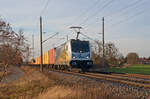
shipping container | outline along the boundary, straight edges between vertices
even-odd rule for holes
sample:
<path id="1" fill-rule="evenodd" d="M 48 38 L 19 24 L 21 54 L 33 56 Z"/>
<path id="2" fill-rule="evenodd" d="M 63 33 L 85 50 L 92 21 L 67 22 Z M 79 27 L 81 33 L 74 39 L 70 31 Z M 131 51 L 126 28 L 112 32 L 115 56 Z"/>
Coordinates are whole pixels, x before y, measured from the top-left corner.
<path id="1" fill-rule="evenodd" d="M 37 56 L 35 64 L 38 64 L 38 60 L 39 61 Z"/>
<path id="2" fill-rule="evenodd" d="M 41 62 L 41 57 L 38 57 L 38 63 L 36 64 L 40 64 Z"/>
<path id="3" fill-rule="evenodd" d="M 49 64 L 49 52 L 48 50 L 45 54 L 45 64 Z"/>
<path id="4" fill-rule="evenodd" d="M 44 53 L 43 56 L 43 64 L 49 64 L 49 51 L 48 51 Z"/>
<path id="5" fill-rule="evenodd" d="M 36 64 L 39 64 L 39 57 L 37 57 L 37 61 Z"/>
<path id="6" fill-rule="evenodd" d="M 43 55 L 43 64 L 45 64 L 45 52 Z"/>
<path id="7" fill-rule="evenodd" d="M 50 50 L 49 51 L 49 64 L 55 64 L 55 49 L 54 48 Z"/>

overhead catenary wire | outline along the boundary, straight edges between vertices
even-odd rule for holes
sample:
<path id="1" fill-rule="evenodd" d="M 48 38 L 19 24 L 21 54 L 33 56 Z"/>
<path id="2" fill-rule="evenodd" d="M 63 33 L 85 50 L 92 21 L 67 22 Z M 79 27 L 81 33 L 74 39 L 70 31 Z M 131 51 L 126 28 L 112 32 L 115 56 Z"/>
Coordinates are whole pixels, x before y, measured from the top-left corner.
<path id="1" fill-rule="evenodd" d="M 89 15 L 91 16 L 87 16 L 85 20 L 83 20 L 80 24 L 80 26 L 84 24 L 89 20 L 92 19 L 90 18 L 96 15 L 94 14 L 96 14 L 104 9 L 111 4 L 114 0 L 111 0 L 107 2 L 101 7 L 101 9 L 96 10 L 95 13 L 91 14 Z"/>
<path id="2" fill-rule="evenodd" d="M 59 34 L 58 32 L 53 35 L 49 37 L 43 41 L 41 42 L 43 43 L 54 37 Z"/>
<path id="3" fill-rule="evenodd" d="M 141 0 L 135 0 L 135 2 L 130 3 L 126 6 L 123 7 L 117 11 L 112 14 L 113 13 L 106 15 L 104 16 L 106 17 L 110 17 L 118 13 L 121 13 L 126 10 L 132 7 L 137 5 L 139 3 L 143 1 Z"/>
<path id="4" fill-rule="evenodd" d="M 41 10 L 41 11 L 38 16 L 38 19 L 36 19 L 36 26 L 38 26 L 39 20 L 39 16 L 43 16 L 43 15 L 49 4 L 52 0 L 47 0 L 44 6 Z"/>
<path id="5" fill-rule="evenodd" d="M 92 12 L 94 9 L 102 0 L 96 0 L 93 5 L 85 10 L 86 11 L 82 13 L 73 20 L 73 21 L 69 26 L 73 25 L 73 24 L 86 15 L 90 12 Z"/>
<path id="6" fill-rule="evenodd" d="M 92 38 L 81 32 L 80 33 L 80 34 L 88 39 L 93 40 L 91 41 L 97 42 L 97 40 L 95 40 Z"/>
<path id="7" fill-rule="evenodd" d="M 47 8 L 48 4 L 46 4 L 44 8 L 45 10 Z M 91 18 L 88 17 L 87 21 L 83 22 L 83 24 L 89 20 Z M 46 1 L 48 2 L 49 1 L 50 3 L 51 0 Z M 114 0 L 109 1 L 112 2 Z M 80 17 L 83 15 L 81 14 L 82 15 L 78 17 Z M 106 2 L 105 6 L 107 4 Z M 138 1 L 140 0 L 136 0 Z M 44 13 L 43 11 L 42 13 Z M 100 10 L 101 10 L 101 9 L 100 8 Z M 94 15 L 94 14 L 93 13 L 93 15 Z M 91 16 L 91 15 L 90 14 L 90 16 Z"/>
<path id="8" fill-rule="evenodd" d="M 49 4 L 52 0 L 47 0 L 46 4 L 45 5 L 41 11 L 40 15 L 41 17 L 43 13 L 44 15 L 44 12 L 47 8 Z"/>
<path id="9" fill-rule="evenodd" d="M 127 15 L 128 13 L 132 11 L 134 13 L 132 10 L 132 9 L 136 9 L 146 3 L 145 2 L 142 3 L 140 3 L 142 0 L 137 0 L 136 2 L 131 4 L 131 5 L 126 7 L 126 9 L 123 9 L 118 12 L 117 12 L 114 14 L 111 15 L 111 16 L 106 16 L 106 17 L 110 17 L 114 15 L 121 14 L 121 16 Z M 107 21 L 107 24 L 108 22 L 110 23 L 111 21 L 113 21 L 113 18 L 110 19 L 109 21 Z M 131 9 L 128 9 L 131 8 Z M 139 3 L 140 3 L 140 4 Z M 133 4 L 133 5 L 132 4 Z M 124 8 L 125 8 L 125 7 Z"/>
<path id="10" fill-rule="evenodd" d="M 128 10 L 132 10 L 129 8 L 134 8 L 134 9 L 139 6 L 143 4 L 143 3 L 139 5 L 138 4 L 144 0 L 135 0 L 134 2 L 130 3 L 126 6 L 124 6 L 124 7 L 120 9 L 116 12 L 112 14 L 104 15 L 104 16 L 108 18 L 109 16 L 109 18 L 115 15 L 120 14 L 124 12 L 125 15 L 128 11 Z M 111 22 L 112 20 L 113 22 L 113 18 L 109 19 L 111 20 L 107 20 L 107 24 Z M 93 23 L 90 23 L 85 26 L 89 26 Z M 118 18 L 118 17 L 117 16 L 117 18 Z"/>
<path id="11" fill-rule="evenodd" d="M 125 6 L 116 12 L 112 14 L 106 15 L 104 16 L 107 17 L 111 17 L 115 15 L 120 14 L 122 13 L 123 15 L 126 14 L 127 16 L 128 10 L 132 11 L 130 10 L 133 9 L 135 9 L 144 4 L 146 2 L 140 3 L 145 0 L 134 0 L 136 1 L 129 4 L 126 6 Z M 107 24 L 111 22 L 112 21 L 113 21 L 113 18 L 111 18 L 111 20 L 107 20 Z M 90 24 L 86 25 L 88 26 L 92 25 Z M 113 23 L 112 27 L 114 25 Z M 121 23 L 120 21 L 119 23 Z M 119 11 L 119 12 L 118 13 L 118 11 Z M 131 15 L 131 17 L 132 17 L 132 16 Z M 117 18 L 118 18 L 118 17 L 117 16 Z M 121 19 L 121 21 L 122 21 L 122 20 Z M 117 23 L 116 22 L 116 24 L 117 24 Z M 131 8 L 131 9 L 130 9 L 130 8 Z"/>
<path id="12" fill-rule="evenodd" d="M 82 13 L 74 19 L 71 23 L 66 25 L 65 27 L 70 28 L 70 26 L 73 26 L 78 20 L 87 15 L 91 13 L 89 12 L 92 12 L 95 8 L 102 0 L 97 0 L 92 4 L 94 5 L 90 5 L 92 6 L 88 8 L 85 10 L 86 11 Z M 67 33 L 67 35 L 72 35 L 68 33 Z"/>
<path id="13" fill-rule="evenodd" d="M 102 4 L 105 4 L 103 6 L 100 7 L 101 9 L 99 9 L 95 11 L 92 11 L 93 9 L 90 10 L 90 11 L 87 11 L 90 12 L 90 11 L 95 12 L 95 13 L 92 14 L 91 13 L 89 13 L 89 15 L 86 17 L 86 19 L 79 25 L 80 26 L 87 22 L 86 21 L 88 21 L 91 17 L 93 17 L 97 12 L 101 11 L 110 5 L 114 0 L 110 0 L 110 1 L 107 0 L 107 1 L 104 1 Z M 98 3 L 96 5 L 99 4 Z M 109 1 L 107 2 L 107 1 Z M 80 16 L 79 17 L 80 17 Z"/>
<path id="14" fill-rule="evenodd" d="M 47 0 L 44 6 L 39 13 L 38 18 L 37 20 L 36 18 L 36 27 L 38 25 L 39 21 L 39 16 L 43 16 L 43 15 L 49 4 L 52 0 Z"/>
<path id="15" fill-rule="evenodd" d="M 145 9 L 144 9 L 138 12 L 131 16 L 129 16 L 122 20 L 114 24 L 110 25 L 111 29 L 113 27 L 115 27 L 123 23 L 128 22 L 130 21 L 128 20 L 131 20 L 138 16 L 142 15 L 143 14 L 148 10 L 149 12 L 149 8 Z"/>
<path id="16" fill-rule="evenodd" d="M 35 23 L 36 21 L 35 25 L 36 29 L 38 27 L 39 27 L 39 18 L 41 15 L 42 17 L 49 4 L 52 0 L 47 0 L 44 6 L 41 10 L 40 12 L 39 10 L 39 14 L 38 14 L 36 19 L 35 17 Z M 34 31 L 33 35 L 35 33 Z M 38 30 L 40 28 L 37 29 Z M 38 54 L 39 54 L 39 53 L 38 52 Z"/>

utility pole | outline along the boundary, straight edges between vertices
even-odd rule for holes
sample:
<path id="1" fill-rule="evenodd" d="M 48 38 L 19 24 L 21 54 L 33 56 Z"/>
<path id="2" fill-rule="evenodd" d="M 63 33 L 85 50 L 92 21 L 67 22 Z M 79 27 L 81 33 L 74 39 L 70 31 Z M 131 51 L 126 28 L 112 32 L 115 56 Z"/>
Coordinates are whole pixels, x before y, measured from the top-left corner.
<path id="1" fill-rule="evenodd" d="M 105 47 L 104 36 L 104 16 L 102 19 L 102 47 L 103 45 L 102 49 L 103 47 L 103 51 L 102 64 L 102 71 L 105 72 L 105 50 L 104 45 Z"/>
<path id="2" fill-rule="evenodd" d="M 40 49 L 41 54 L 41 58 L 40 71 L 43 72 L 43 53 L 42 40 L 42 17 L 40 15 L 40 47 L 41 51 Z"/>
<path id="3" fill-rule="evenodd" d="M 68 34 L 67 36 L 67 42 L 68 40 Z"/>
<path id="4" fill-rule="evenodd" d="M 33 55 L 32 57 L 34 60 L 34 33 L 32 36 L 32 50 L 33 52 L 32 51 Z"/>

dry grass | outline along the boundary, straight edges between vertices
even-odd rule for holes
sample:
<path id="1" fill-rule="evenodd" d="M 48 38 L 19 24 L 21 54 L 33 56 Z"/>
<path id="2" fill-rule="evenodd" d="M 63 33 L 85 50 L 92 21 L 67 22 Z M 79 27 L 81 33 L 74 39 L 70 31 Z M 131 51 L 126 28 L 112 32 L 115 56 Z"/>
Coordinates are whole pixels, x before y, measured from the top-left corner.
<path id="1" fill-rule="evenodd" d="M 36 96 L 40 93 L 46 90 L 48 90 L 46 89 L 52 85 L 52 81 L 49 80 L 46 76 L 39 72 L 34 69 L 27 67 L 26 67 L 21 68 L 25 71 L 25 75 L 21 78 L 19 80 L 12 82 L 14 83 L 4 84 L 0 84 L 0 99 L 2 98 L 3 99 L 16 99 L 14 98 L 21 99 L 31 99 L 35 96 Z"/>
<path id="2" fill-rule="evenodd" d="M 126 91 L 126 89 L 121 87 L 119 88 L 118 86 L 118 88 L 105 83 L 101 83 L 95 82 L 77 77 L 64 76 L 64 75 L 49 73 L 42 73 L 40 72 L 36 69 L 24 66 L 22 69 L 25 73 L 23 77 L 16 81 L 10 84 L 1 84 L 0 87 L 0 99 L 131 99 L 135 98 L 135 94 L 136 94 L 133 90 L 131 91 Z M 142 96 L 141 92 L 137 94 L 140 96 Z"/>
<path id="3" fill-rule="evenodd" d="M 110 91 L 106 89 L 96 88 L 88 88 L 88 86 L 84 86 L 84 87 L 82 86 L 74 85 L 71 87 L 61 86 L 57 86 L 49 89 L 47 92 L 40 94 L 38 98 L 35 99 L 133 99 L 131 95 L 129 96 L 130 95 L 126 96 L 113 96 L 112 92 L 110 92 Z"/>
<path id="4" fill-rule="evenodd" d="M 6 72 L 4 72 L 4 67 L 0 66 L 0 77 L 9 75 L 13 72 L 9 69 L 11 68 L 9 68 L 8 67 Z"/>
<path id="5" fill-rule="evenodd" d="M 129 93 L 124 95 L 118 94 L 117 96 L 116 90 L 121 90 L 118 88 L 119 89 L 114 89 L 110 90 L 109 86 L 104 84 L 100 84 L 102 85 L 96 83 L 90 84 L 91 82 L 84 81 L 80 81 L 79 79 L 74 80 L 68 77 L 67 78 L 60 76 L 55 75 L 53 74 L 49 74 L 49 77 L 55 81 L 54 87 L 49 88 L 47 91 L 48 92 L 42 93 L 37 97 L 34 99 L 128 99 L 126 98 L 131 99 L 133 99 L 133 95 Z"/>
<path id="6" fill-rule="evenodd" d="M 77 91 L 70 89 L 72 88 L 67 88 L 63 86 L 56 86 L 54 87 L 53 87 L 49 89 L 48 90 L 47 92 L 43 93 L 42 93 L 38 96 L 39 97 L 34 99 L 61 99 L 67 97 L 75 97 L 77 93 L 76 94 Z M 78 96 L 80 93 L 79 92 L 81 91 L 78 91 Z"/>
<path id="7" fill-rule="evenodd" d="M 0 67 L 0 83 L 2 79 L 7 76 L 13 73 L 9 68 L 7 71 L 4 71 L 4 68 Z"/>
<path id="8" fill-rule="evenodd" d="M 4 71 L 0 71 L 0 79 L 2 76 L 6 76 L 11 74 L 13 72 L 9 71 L 5 72 Z"/>

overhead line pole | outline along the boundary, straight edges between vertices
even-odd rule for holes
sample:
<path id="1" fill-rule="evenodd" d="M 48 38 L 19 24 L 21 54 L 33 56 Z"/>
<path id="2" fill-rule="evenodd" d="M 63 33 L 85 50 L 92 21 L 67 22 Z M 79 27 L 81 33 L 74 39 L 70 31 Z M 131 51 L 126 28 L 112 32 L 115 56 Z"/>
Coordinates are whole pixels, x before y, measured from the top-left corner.
<path id="1" fill-rule="evenodd" d="M 68 38 L 68 34 L 67 37 L 67 42 L 69 39 Z"/>
<path id="2" fill-rule="evenodd" d="M 42 40 L 42 17 L 40 15 L 40 47 L 41 57 L 40 70 L 42 73 L 43 71 L 43 53 Z"/>
<path id="3" fill-rule="evenodd" d="M 32 57 L 34 60 L 34 33 L 32 36 L 32 50 L 33 52 L 32 51 L 33 55 Z"/>
<path id="4" fill-rule="evenodd" d="M 102 49 L 103 47 L 103 51 L 102 64 L 102 71 L 105 72 L 105 50 L 104 45 L 105 47 L 104 36 L 104 16 L 102 19 L 102 47 L 103 45 Z"/>

